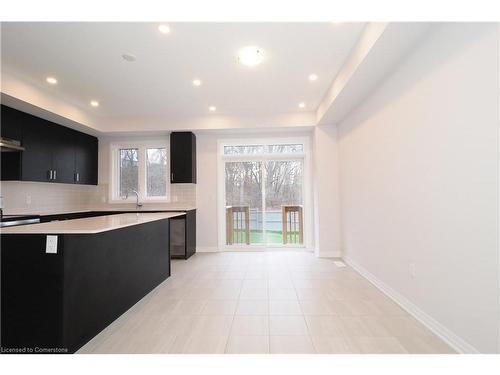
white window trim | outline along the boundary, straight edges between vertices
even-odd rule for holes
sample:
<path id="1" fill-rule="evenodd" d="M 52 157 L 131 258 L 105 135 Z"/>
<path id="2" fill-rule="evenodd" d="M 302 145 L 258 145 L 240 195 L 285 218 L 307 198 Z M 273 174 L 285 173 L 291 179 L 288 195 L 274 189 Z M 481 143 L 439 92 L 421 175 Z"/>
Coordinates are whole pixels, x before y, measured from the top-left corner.
<path id="1" fill-rule="evenodd" d="M 240 251 L 264 249 L 268 248 L 285 250 L 291 247 L 298 249 L 303 249 L 310 251 L 313 247 L 312 243 L 313 233 L 312 174 L 310 137 L 304 136 L 303 137 L 255 138 L 221 139 L 217 140 L 217 152 L 218 156 L 217 169 L 217 205 L 218 239 L 218 247 L 224 251 L 232 251 L 236 250 Z M 304 220 L 304 241 L 303 245 L 279 245 L 275 244 L 255 245 L 226 245 L 226 238 L 225 185 L 225 174 L 224 165 L 226 161 L 245 161 L 250 159 L 257 160 L 277 160 L 284 159 L 291 160 L 295 159 L 299 160 L 303 160 L 304 171 L 302 188 L 303 198 Z M 304 152 L 300 153 L 267 153 L 242 155 L 234 154 L 224 155 L 224 146 L 248 145 L 289 144 L 299 144 L 303 144 Z"/>
<path id="2" fill-rule="evenodd" d="M 136 199 L 135 195 L 131 195 L 127 199 L 123 199 L 118 195 L 119 179 L 119 164 L 120 162 L 118 154 L 119 150 L 125 148 L 138 148 L 138 184 L 139 200 L 144 203 L 162 203 L 170 201 L 170 188 L 171 186 L 169 177 L 170 175 L 170 152 L 168 140 L 140 140 L 138 141 L 114 142 L 110 144 L 110 177 L 109 202 L 114 204 L 125 203 L 135 203 Z M 160 197 L 146 197 L 146 171 L 145 154 L 147 148 L 167 148 L 166 185 L 166 196 Z"/>

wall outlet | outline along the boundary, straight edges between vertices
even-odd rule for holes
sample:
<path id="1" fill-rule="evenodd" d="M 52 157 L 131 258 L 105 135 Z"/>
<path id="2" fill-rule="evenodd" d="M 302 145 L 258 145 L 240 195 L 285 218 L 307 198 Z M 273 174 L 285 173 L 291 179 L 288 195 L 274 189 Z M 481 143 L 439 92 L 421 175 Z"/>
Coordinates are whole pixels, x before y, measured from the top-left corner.
<path id="1" fill-rule="evenodd" d="M 27 194 L 26 197 L 26 203 L 27 205 L 31 205 L 32 202 L 31 195 Z"/>
<path id="2" fill-rule="evenodd" d="M 409 264 L 409 271 L 411 278 L 415 278 L 416 276 L 416 267 L 415 262 L 414 264 L 413 262 Z"/>
<path id="3" fill-rule="evenodd" d="M 56 254 L 57 252 L 58 235 L 47 235 L 46 242 L 46 253 Z"/>

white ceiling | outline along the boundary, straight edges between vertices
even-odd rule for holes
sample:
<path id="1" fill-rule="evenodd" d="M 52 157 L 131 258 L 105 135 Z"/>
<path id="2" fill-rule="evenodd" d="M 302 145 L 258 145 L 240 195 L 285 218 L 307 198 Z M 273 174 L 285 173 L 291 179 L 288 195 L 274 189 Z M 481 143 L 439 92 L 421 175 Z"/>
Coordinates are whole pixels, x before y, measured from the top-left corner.
<path id="1" fill-rule="evenodd" d="M 157 23 L 2 23 L 2 73 L 23 78 L 44 92 L 61 98 L 100 118 L 175 118 L 179 119 L 196 116 L 215 116 L 207 110 L 212 104 L 218 108 L 215 115 L 244 116 L 262 116 L 273 114 L 315 111 L 363 30 L 364 23 L 170 23 L 171 33 L 167 35 L 159 33 Z M 258 45 L 266 51 L 266 61 L 256 68 L 250 68 L 239 65 L 236 58 L 237 49 L 246 45 Z M 133 53 L 138 60 L 129 64 L 120 57 L 123 53 Z M 50 87 L 44 80 L 49 75 L 56 77 L 60 83 Z M 318 73 L 319 79 L 312 84 L 307 78 L 310 73 Z M 194 78 L 202 79 L 203 85 L 195 89 L 191 83 Z M 95 98 L 102 104 L 97 108 L 91 108 L 88 102 Z M 306 102 L 306 109 L 300 110 L 297 106 L 299 102 Z"/>

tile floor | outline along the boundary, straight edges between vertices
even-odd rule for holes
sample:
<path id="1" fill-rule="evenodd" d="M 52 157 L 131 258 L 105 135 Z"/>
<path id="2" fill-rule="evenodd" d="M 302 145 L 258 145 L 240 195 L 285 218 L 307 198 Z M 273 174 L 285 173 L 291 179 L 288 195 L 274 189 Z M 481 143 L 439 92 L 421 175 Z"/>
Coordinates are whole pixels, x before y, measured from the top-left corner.
<path id="1" fill-rule="evenodd" d="M 172 276 L 150 293 L 78 351 L 80 353 L 333 353 L 453 353 L 452 349 L 379 291 L 350 267 L 338 268 L 331 259 L 318 259 L 313 254 L 301 251 L 280 252 L 200 253 L 185 261 L 172 261 Z"/>

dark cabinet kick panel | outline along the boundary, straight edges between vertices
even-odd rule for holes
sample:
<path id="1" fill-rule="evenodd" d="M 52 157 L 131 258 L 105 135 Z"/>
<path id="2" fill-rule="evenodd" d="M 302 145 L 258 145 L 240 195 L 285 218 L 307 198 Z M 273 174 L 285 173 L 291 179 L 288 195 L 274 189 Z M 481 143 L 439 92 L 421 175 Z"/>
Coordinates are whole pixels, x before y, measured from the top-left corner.
<path id="1" fill-rule="evenodd" d="M 197 172 L 196 167 L 196 137 L 194 133 L 190 132 L 172 132 L 170 135 L 170 157 L 171 183 L 196 183 L 196 176 Z"/>
<path id="2" fill-rule="evenodd" d="M 1 180 L 48 182 L 97 185 L 98 159 L 98 139 L 94 137 L 6 106 L 1 105 L 1 136 L 21 141 L 25 150 L 21 152 L 1 152 Z"/>

